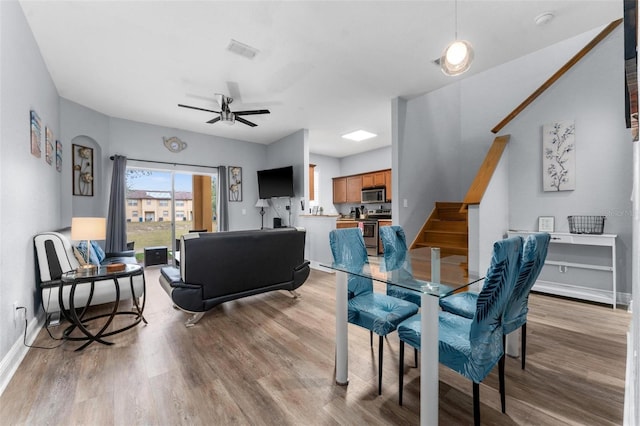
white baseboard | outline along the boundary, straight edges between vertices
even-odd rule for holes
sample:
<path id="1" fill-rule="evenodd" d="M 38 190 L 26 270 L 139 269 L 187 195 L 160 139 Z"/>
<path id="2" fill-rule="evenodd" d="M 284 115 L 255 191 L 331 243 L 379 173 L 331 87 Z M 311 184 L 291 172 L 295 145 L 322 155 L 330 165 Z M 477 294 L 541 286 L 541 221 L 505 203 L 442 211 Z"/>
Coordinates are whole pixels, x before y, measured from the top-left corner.
<path id="1" fill-rule="evenodd" d="M 4 358 L 0 362 L 0 394 L 1 396 L 29 350 L 29 348 L 23 344 L 23 334 L 21 333 L 18 338 Z M 35 340 L 37 336 L 44 324 L 44 315 L 40 315 L 35 317 L 28 323 L 26 341 L 30 346 Z"/>
<path id="2" fill-rule="evenodd" d="M 532 289 L 534 291 L 562 296 L 608 304 L 612 304 L 613 299 L 611 291 L 578 286 L 561 283 L 538 280 Z M 616 293 L 616 304 L 627 305 L 631 302 L 631 295 L 627 293 Z"/>

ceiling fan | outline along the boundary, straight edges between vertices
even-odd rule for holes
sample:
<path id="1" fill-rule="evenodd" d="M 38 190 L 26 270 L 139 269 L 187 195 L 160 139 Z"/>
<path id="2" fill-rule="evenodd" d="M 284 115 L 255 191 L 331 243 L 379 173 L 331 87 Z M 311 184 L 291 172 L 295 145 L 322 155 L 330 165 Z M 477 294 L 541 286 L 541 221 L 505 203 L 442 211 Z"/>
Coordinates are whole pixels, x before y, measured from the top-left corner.
<path id="1" fill-rule="evenodd" d="M 228 106 L 233 102 L 233 98 L 220 94 L 215 94 L 216 101 L 220 106 L 221 111 L 216 111 L 198 107 L 180 104 L 177 105 L 181 107 L 219 114 L 215 117 L 205 123 L 212 124 L 221 121 L 231 125 L 236 121 L 240 122 L 249 126 L 254 127 L 258 125 L 241 117 L 247 115 L 269 114 L 271 112 L 267 109 L 238 111 L 232 112 Z"/>

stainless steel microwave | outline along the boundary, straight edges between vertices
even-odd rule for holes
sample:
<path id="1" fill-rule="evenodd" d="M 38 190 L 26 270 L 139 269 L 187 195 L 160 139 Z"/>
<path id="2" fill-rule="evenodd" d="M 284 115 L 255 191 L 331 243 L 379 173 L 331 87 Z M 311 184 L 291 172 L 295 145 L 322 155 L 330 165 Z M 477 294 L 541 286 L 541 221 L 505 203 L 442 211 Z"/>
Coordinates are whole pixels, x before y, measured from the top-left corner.
<path id="1" fill-rule="evenodd" d="M 362 189 L 361 194 L 361 203 L 384 203 L 386 200 L 385 187 L 376 187 L 374 188 L 366 188 Z"/>

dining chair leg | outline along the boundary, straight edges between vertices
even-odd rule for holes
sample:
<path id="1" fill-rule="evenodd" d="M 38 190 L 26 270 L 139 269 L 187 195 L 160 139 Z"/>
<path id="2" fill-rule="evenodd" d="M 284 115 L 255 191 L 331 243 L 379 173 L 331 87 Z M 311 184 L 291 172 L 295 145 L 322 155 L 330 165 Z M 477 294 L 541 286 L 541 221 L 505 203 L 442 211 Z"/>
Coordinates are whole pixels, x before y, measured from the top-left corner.
<path id="1" fill-rule="evenodd" d="M 500 390 L 501 402 L 502 414 L 506 413 L 506 402 L 505 379 L 505 355 L 504 353 L 499 362 L 499 384 Z"/>
<path id="2" fill-rule="evenodd" d="M 401 339 L 400 343 L 399 358 L 399 405 L 402 406 L 403 386 L 404 364 L 404 347 L 405 343 Z"/>
<path id="3" fill-rule="evenodd" d="M 525 367 L 526 349 L 526 322 L 522 325 L 521 330 L 521 352 L 522 350 L 521 359 L 521 367 L 524 371 Z"/>
<path id="4" fill-rule="evenodd" d="M 370 331 L 370 347 L 373 347 L 373 333 L 374 332 Z"/>
<path id="5" fill-rule="evenodd" d="M 414 348 L 414 360 L 415 368 L 419 367 L 418 366 L 418 352 L 417 348 Z"/>
<path id="6" fill-rule="evenodd" d="M 473 399 L 474 421 L 474 425 L 476 426 L 480 426 L 480 412 L 479 389 L 479 383 L 473 382 Z"/>
<path id="7" fill-rule="evenodd" d="M 383 346 L 384 338 L 383 336 L 379 336 L 379 351 L 378 380 L 379 384 L 378 395 L 381 395 L 382 375 L 383 359 Z"/>

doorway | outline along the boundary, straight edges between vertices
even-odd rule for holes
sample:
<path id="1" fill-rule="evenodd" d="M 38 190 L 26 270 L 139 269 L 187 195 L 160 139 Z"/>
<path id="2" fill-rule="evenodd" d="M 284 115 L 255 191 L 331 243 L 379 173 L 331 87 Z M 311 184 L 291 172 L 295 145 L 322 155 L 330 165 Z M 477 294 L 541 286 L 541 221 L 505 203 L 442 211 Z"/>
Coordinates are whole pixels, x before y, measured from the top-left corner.
<path id="1" fill-rule="evenodd" d="M 177 243 L 182 235 L 194 230 L 214 232 L 217 230 L 217 173 L 201 174 L 173 170 L 169 171 L 128 166 L 126 176 L 127 196 L 126 203 L 127 241 L 134 242 L 134 249 L 139 262 L 143 261 L 145 247 L 166 247 L 168 252 L 168 261 L 171 263 L 179 248 Z"/>

